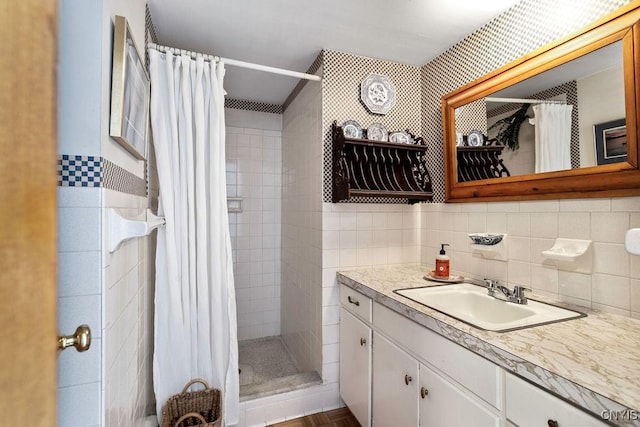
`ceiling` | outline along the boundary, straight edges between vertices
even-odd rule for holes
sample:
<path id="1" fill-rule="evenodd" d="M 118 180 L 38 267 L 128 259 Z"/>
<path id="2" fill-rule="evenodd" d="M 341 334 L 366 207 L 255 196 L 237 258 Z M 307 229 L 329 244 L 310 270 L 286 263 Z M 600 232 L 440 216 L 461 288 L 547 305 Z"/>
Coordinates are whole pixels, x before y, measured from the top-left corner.
<path id="1" fill-rule="evenodd" d="M 520 0 L 243 0 L 147 0 L 160 44 L 275 67 L 305 72 L 323 48 L 418 66 L 427 62 Z M 297 83 L 298 79 L 228 66 L 225 78 L 225 88 L 230 98 L 263 102 L 282 105 Z"/>

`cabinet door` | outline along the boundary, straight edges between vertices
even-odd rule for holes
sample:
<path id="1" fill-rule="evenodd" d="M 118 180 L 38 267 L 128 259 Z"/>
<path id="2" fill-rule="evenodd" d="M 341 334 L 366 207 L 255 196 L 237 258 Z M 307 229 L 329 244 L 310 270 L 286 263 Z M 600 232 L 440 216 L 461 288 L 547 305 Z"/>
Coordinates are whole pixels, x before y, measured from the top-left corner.
<path id="1" fill-rule="evenodd" d="M 581 410 L 533 385 L 511 374 L 506 374 L 506 411 L 507 419 L 520 427 L 529 427 L 555 425 L 562 427 L 578 426 L 583 427 L 596 427 L 606 425 L 603 420 L 592 416 Z"/>
<path id="2" fill-rule="evenodd" d="M 402 350 L 374 331 L 373 360 L 373 425 L 379 427 L 399 426 L 410 427 L 418 425 L 418 362 Z"/>
<path id="3" fill-rule="evenodd" d="M 469 392 L 461 390 L 426 366 L 420 364 L 419 398 L 419 408 L 420 426 L 425 427 L 438 427 L 442 426 L 453 427 L 496 427 L 500 425 L 500 417 L 487 409 Z"/>
<path id="4" fill-rule="evenodd" d="M 370 427 L 371 401 L 371 329 L 341 306 L 340 319 L 340 396 L 363 427 Z"/>

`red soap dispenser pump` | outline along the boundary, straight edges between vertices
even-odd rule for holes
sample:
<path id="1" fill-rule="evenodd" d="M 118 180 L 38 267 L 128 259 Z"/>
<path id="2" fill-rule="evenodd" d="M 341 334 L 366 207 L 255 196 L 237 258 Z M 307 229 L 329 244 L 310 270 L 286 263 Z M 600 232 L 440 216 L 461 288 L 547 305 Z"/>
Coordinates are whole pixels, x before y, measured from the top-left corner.
<path id="1" fill-rule="evenodd" d="M 435 276 L 442 278 L 450 278 L 450 258 L 446 254 L 444 246 L 450 246 L 447 244 L 441 244 L 441 249 L 438 256 L 436 257 L 435 266 Z"/>

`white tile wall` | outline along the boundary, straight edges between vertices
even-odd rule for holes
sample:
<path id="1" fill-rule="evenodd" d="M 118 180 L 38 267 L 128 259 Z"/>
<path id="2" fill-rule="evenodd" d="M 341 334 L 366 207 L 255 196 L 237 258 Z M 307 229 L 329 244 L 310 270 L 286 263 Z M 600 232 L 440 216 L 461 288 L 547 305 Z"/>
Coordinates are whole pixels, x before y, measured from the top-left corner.
<path id="1" fill-rule="evenodd" d="M 102 343 L 101 288 L 100 188 L 80 188 L 58 187 L 58 285 L 59 289 L 58 302 L 58 328 L 61 333 L 72 334 L 79 324 L 88 324 L 92 331 L 92 344 L 87 352 L 79 353 L 72 349 L 62 352 L 58 358 L 58 416 L 57 425 L 75 427 L 101 425 L 101 380 Z"/>
<path id="2" fill-rule="evenodd" d="M 323 324 L 321 275 L 322 257 L 321 187 L 322 143 L 321 122 L 322 118 L 321 85 L 312 83 L 307 85 L 285 112 L 283 127 L 282 214 L 282 307 L 281 318 L 283 339 L 299 368 L 304 371 L 316 371 L 322 375 L 322 328 Z"/>
<path id="3" fill-rule="evenodd" d="M 152 318 L 153 314 L 153 284 L 154 278 L 150 273 L 153 261 L 149 257 L 150 237 L 133 239 L 123 242 L 119 249 L 112 253 L 107 250 L 109 232 L 107 208 L 115 208 L 125 218 L 144 218 L 144 212 L 147 206 L 147 198 L 117 192 L 112 190 L 102 189 L 102 228 L 103 232 L 102 271 L 103 291 L 102 295 L 103 341 L 103 376 L 102 391 L 104 398 L 104 426 L 136 425 L 152 410 L 153 396 L 151 377 L 153 338 Z"/>
<path id="4" fill-rule="evenodd" d="M 478 278 L 485 277 L 494 278 L 512 284 L 519 284 L 531 287 L 535 293 L 544 294 L 584 306 L 632 317 L 640 317 L 640 293 L 638 285 L 640 276 L 640 257 L 628 254 L 624 248 L 624 234 L 628 228 L 640 226 L 640 197 L 610 199 L 587 199 L 497 203 L 455 204 L 423 204 L 421 216 L 421 262 L 433 266 L 439 243 L 450 243 L 451 268 L 453 272 Z M 540 252 L 550 248 L 558 237 L 593 240 L 593 275 L 559 270 L 556 266 L 542 257 Z M 508 232 L 508 262 L 485 260 L 471 253 L 466 234 L 473 232 Z M 450 221 L 465 214 L 468 220 Z"/>
<path id="5" fill-rule="evenodd" d="M 281 120 L 281 115 L 246 111 L 241 114 L 234 114 L 238 110 L 225 109 L 227 116 L 231 116 L 231 121 L 235 126 L 226 126 L 226 164 L 228 197 L 243 197 L 243 213 L 229 213 L 234 266 L 238 320 L 238 340 L 244 340 L 280 334 L 281 212 L 281 181 L 282 159 L 281 130 L 273 130 Z"/>

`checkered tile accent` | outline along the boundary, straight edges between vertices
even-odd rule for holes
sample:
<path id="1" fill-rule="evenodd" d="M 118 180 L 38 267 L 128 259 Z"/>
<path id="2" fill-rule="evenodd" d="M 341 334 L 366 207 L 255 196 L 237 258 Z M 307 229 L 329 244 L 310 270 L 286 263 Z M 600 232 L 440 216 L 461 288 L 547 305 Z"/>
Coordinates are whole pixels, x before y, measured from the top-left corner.
<path id="1" fill-rule="evenodd" d="M 58 185 L 66 187 L 100 187 L 102 183 L 102 162 L 100 157 L 88 156 L 83 156 L 61 155 L 58 160 Z"/>
<path id="2" fill-rule="evenodd" d="M 382 123 L 389 132 L 408 130 L 418 136 L 421 123 L 420 102 L 420 68 L 412 66 L 328 50 L 323 51 L 323 100 L 323 136 L 324 146 L 323 169 L 323 201 L 331 203 L 331 158 L 332 148 L 331 125 L 334 120 L 339 124 L 347 120 L 355 120 L 365 129 L 374 122 Z M 396 89 L 396 105 L 385 115 L 371 114 L 360 100 L 360 83 L 371 73 L 383 74 L 392 81 Z M 348 201 L 358 203 L 406 203 L 407 199 L 371 198 L 356 197 Z M 433 154 L 430 146 L 427 157 Z"/>
<path id="3" fill-rule="evenodd" d="M 101 157 L 95 156 L 86 156 L 60 155 L 58 161 L 58 185 L 66 187 L 84 187 L 95 188 L 100 187 L 112 189 L 120 192 L 142 196 L 146 196 L 146 184 L 144 180 L 136 176 L 128 171 Z"/>
<path id="4" fill-rule="evenodd" d="M 148 4 L 145 7 L 145 44 L 144 48 L 145 54 L 145 66 L 148 71 L 149 69 L 149 60 L 148 49 L 145 47 L 151 42 L 158 43 L 158 39 L 154 24 L 153 23 L 150 11 Z"/>
<path id="5" fill-rule="evenodd" d="M 106 159 L 103 159 L 103 187 L 121 192 L 141 196 L 146 196 L 146 183 L 144 179 L 140 178 Z"/>
<path id="6" fill-rule="evenodd" d="M 236 99 L 230 98 L 225 98 L 225 108 L 237 109 L 270 113 L 275 114 L 283 114 L 283 106 L 274 104 L 264 103 L 259 102 Z"/>
<path id="7" fill-rule="evenodd" d="M 441 108 L 441 98 L 446 94 L 514 60 L 535 49 L 578 30 L 601 17 L 632 1 L 630 0 L 537 0 L 523 0 L 482 27 L 421 68 L 422 104 L 422 135 L 428 143 L 430 149 L 427 163 L 433 180 L 434 202 L 444 202 L 444 168 Z"/>
<path id="8" fill-rule="evenodd" d="M 487 135 L 487 122 L 486 103 L 483 97 L 482 98 L 463 106 L 457 109 L 455 122 L 456 126 L 456 132 L 460 132 L 464 135 L 466 135 L 472 130 L 480 130 L 483 134 Z"/>

